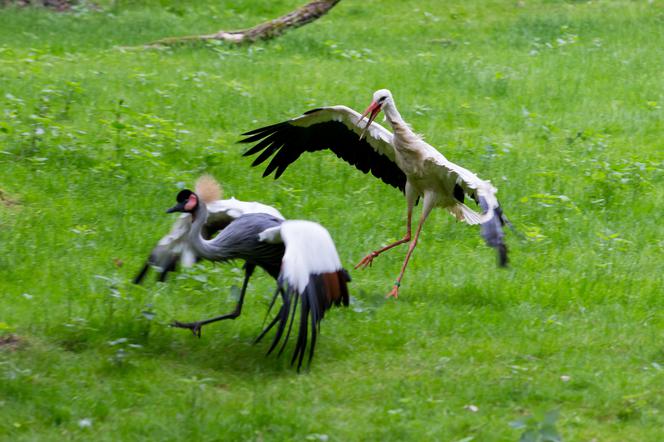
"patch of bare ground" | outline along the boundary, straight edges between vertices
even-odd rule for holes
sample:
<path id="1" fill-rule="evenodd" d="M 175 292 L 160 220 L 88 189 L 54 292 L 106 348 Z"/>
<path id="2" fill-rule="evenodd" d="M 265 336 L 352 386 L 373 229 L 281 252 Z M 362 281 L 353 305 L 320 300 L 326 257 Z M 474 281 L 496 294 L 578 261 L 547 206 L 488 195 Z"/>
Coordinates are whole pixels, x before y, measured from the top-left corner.
<path id="1" fill-rule="evenodd" d="M 17 200 L 13 198 L 10 197 L 6 192 L 1 189 L 0 190 L 0 205 L 7 207 L 10 207 L 15 206 L 19 204 Z"/>
<path id="2" fill-rule="evenodd" d="M 0 351 L 15 351 L 19 349 L 25 345 L 26 341 L 18 336 L 14 334 L 7 334 L 0 337 Z"/>

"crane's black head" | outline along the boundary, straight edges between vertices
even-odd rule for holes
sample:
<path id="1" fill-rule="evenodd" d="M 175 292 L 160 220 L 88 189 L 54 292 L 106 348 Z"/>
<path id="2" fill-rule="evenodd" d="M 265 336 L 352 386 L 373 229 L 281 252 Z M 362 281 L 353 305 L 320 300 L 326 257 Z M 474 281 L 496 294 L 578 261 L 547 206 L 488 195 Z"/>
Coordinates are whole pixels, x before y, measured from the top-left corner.
<path id="1" fill-rule="evenodd" d="M 167 213 L 180 212 L 194 212 L 198 205 L 198 198 L 195 193 L 188 189 L 184 189 L 178 193 L 176 199 L 178 203 L 166 211 Z"/>

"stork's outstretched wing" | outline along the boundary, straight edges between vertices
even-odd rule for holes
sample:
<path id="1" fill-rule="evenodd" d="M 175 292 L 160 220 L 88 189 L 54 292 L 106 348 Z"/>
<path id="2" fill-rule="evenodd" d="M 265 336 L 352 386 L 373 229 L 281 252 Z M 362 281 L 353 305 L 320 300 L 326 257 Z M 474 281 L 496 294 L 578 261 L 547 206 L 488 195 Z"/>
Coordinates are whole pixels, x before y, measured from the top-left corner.
<path id="1" fill-rule="evenodd" d="M 432 149 L 424 162 L 426 168 L 434 170 L 443 185 L 452 187 L 453 196 L 457 201 L 457 205 L 448 208 L 457 218 L 471 224 L 481 224 L 481 234 L 487 244 L 497 250 L 499 266 L 507 266 L 507 248 L 503 240 L 504 236 L 503 227 L 507 222 L 496 197 L 497 189 L 488 181 L 482 180 L 474 173 L 446 159 L 442 154 Z M 482 210 L 481 214 L 466 206 L 464 202 L 466 196 L 474 200 Z"/>
<path id="2" fill-rule="evenodd" d="M 288 340 L 299 304 L 300 312 L 298 336 L 291 362 L 298 361 L 298 371 L 301 367 L 307 347 L 309 347 L 309 363 L 313 357 L 319 328 L 326 311 L 334 305 L 349 305 L 349 296 L 347 287 L 350 277 L 342 266 L 333 241 L 326 229 L 315 222 L 295 220 L 283 222 L 280 226 L 267 229 L 258 236 L 261 241 L 273 243 L 284 243 L 285 249 L 281 271 L 278 278 L 278 287 L 275 297 L 281 293 L 284 303 L 272 322 L 268 325 L 256 340 L 260 340 L 271 328 L 277 324 L 277 332 L 268 353 L 275 349 L 285 330 L 286 334 L 279 353 L 283 351 Z"/>
<path id="3" fill-rule="evenodd" d="M 302 153 L 329 149 L 342 159 L 366 174 L 370 172 L 385 183 L 404 191 L 407 176 L 396 166 L 392 133 L 377 123 L 372 123 L 366 131 L 364 138 L 360 139 L 365 123 L 358 126 L 361 114 L 345 106 L 330 106 L 311 110 L 300 116 L 287 121 L 260 128 L 244 133 L 245 138 L 239 141 L 245 143 L 259 142 L 243 155 L 248 156 L 260 153 L 251 166 L 256 166 L 273 157 L 262 175 L 267 176 L 276 170 L 274 178 L 278 178 L 288 166 L 298 159 Z"/>

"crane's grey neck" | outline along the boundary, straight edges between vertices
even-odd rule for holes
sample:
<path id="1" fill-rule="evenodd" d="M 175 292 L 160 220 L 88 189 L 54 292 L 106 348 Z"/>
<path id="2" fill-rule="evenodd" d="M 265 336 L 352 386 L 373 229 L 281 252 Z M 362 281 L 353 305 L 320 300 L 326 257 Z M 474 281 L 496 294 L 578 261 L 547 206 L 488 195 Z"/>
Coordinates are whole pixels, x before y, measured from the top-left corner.
<path id="1" fill-rule="evenodd" d="M 219 254 L 214 252 L 214 248 L 209 240 L 205 240 L 202 236 L 202 227 L 206 224 L 208 216 L 208 211 L 205 203 L 199 198 L 197 206 L 195 210 L 192 214 L 193 218 L 192 226 L 189 233 L 190 243 L 198 255 L 209 260 L 215 257 Z"/>

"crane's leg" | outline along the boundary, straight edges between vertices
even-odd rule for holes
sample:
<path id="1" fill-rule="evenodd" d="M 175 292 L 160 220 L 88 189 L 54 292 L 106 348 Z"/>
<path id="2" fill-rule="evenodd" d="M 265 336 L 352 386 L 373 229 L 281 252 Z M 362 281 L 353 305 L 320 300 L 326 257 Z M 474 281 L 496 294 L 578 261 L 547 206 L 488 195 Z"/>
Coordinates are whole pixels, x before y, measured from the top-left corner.
<path id="1" fill-rule="evenodd" d="M 364 269 L 372 264 L 373 259 L 380 255 L 382 253 L 399 245 L 409 242 L 411 239 L 411 225 L 413 208 L 418 195 L 407 181 L 406 186 L 406 196 L 408 204 L 407 219 L 407 230 L 406 234 L 402 239 L 392 243 L 378 250 L 372 252 L 364 257 L 354 268 L 356 269 L 360 268 Z"/>
<path id="2" fill-rule="evenodd" d="M 386 297 L 391 297 L 398 298 L 398 291 L 406 268 L 409 260 L 417 243 L 424 223 L 434 206 L 425 195 L 423 209 L 417 229 L 414 238 L 410 244 L 408 250 L 406 257 L 402 266 L 401 271 L 393 286 L 392 290 L 388 293 Z"/>
<path id="3" fill-rule="evenodd" d="M 150 263 L 146 262 L 142 269 L 140 270 L 133 280 L 133 283 L 138 285 L 140 284 L 150 268 Z"/>
<path id="4" fill-rule="evenodd" d="M 172 322 L 169 326 L 173 327 L 190 329 L 194 335 L 200 338 L 202 326 L 206 325 L 210 323 L 228 319 L 234 319 L 240 316 L 244 298 L 248 283 L 249 280 L 256 266 L 253 264 L 245 263 L 245 277 L 238 302 L 233 312 L 212 318 L 204 320 L 188 323 L 184 323 L 177 321 Z"/>
<path id="5" fill-rule="evenodd" d="M 159 272 L 158 279 L 159 282 L 165 282 L 167 276 L 169 272 L 174 272 L 177 268 L 178 256 L 174 256 L 163 264 L 162 262 L 161 272 Z"/>

